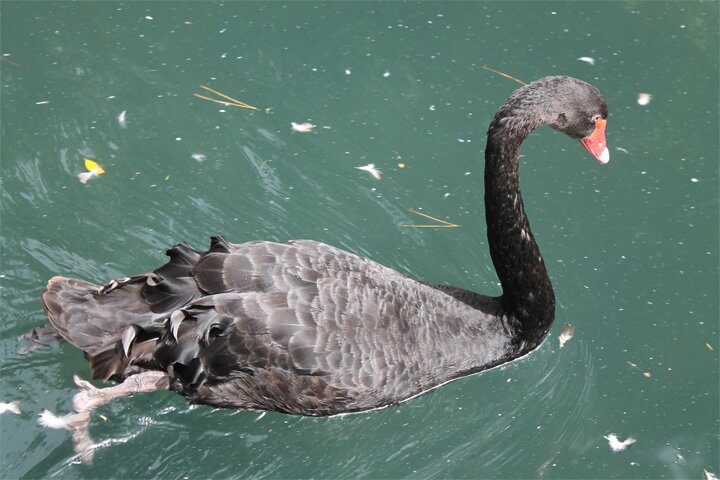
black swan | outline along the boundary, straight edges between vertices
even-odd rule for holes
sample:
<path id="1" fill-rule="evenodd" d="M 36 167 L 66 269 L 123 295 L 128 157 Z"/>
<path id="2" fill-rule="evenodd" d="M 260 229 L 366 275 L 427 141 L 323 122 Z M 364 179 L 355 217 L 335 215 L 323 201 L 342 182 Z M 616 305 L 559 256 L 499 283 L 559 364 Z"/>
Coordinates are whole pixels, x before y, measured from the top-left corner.
<path id="1" fill-rule="evenodd" d="M 101 390 L 76 377 L 80 391 L 73 400 L 76 413 L 60 418 L 44 411 L 40 420 L 45 425 L 75 429 L 75 448 L 87 455 L 90 447 L 87 429 L 91 410 L 115 398 L 139 392 L 172 389 L 194 403 L 245 410 L 279 411 L 292 414 L 324 416 L 374 409 L 402 402 L 448 382 L 516 359 L 539 345 L 551 327 L 555 309 L 554 292 L 523 207 L 518 176 L 520 146 L 534 128 L 547 124 L 580 142 L 603 164 L 610 160 L 604 137 L 608 107 L 599 89 L 585 82 L 561 75 L 537 80 L 515 91 L 496 114 L 488 130 L 485 157 L 485 203 L 489 250 L 503 290 L 501 297 L 489 297 L 459 288 L 416 281 L 373 261 L 315 241 L 229 243 L 221 237 L 213 237 L 209 251 L 199 251 L 182 242 L 166 252 L 171 260 L 153 272 L 116 279 L 102 285 L 57 276 L 51 279 L 41 301 L 51 323 L 61 336 L 85 353 L 95 378 L 120 383 Z"/>

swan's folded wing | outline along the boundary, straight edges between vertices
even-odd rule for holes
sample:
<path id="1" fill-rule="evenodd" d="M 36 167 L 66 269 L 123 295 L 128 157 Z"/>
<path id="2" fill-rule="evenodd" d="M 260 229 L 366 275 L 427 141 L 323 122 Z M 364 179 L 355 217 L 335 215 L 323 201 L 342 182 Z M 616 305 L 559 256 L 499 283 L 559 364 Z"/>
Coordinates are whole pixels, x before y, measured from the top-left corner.
<path id="1" fill-rule="evenodd" d="M 282 398 L 281 403 L 271 408 L 320 415 L 324 400 L 331 412 L 332 401 L 327 395 L 354 399 L 348 410 L 393 403 L 426 390 L 452 378 L 451 372 L 466 373 L 479 365 L 491 365 L 509 349 L 503 325 L 486 312 L 482 312 L 433 287 L 415 281 L 370 260 L 316 242 L 298 241 L 285 244 L 262 242 L 238 245 L 218 244 L 200 259 L 192 272 L 199 288 L 210 295 L 199 298 L 172 315 L 156 351 L 158 362 L 178 380 L 174 388 L 192 399 L 215 405 L 243 408 L 269 408 L 266 397 Z M 305 399 L 291 402 L 293 396 Z"/>
<path id="2" fill-rule="evenodd" d="M 230 244 L 221 239 L 213 239 L 213 243 L 209 252 L 202 256 L 193 270 L 193 275 L 200 289 L 210 294 L 230 292 L 287 292 L 295 289 L 314 286 L 323 278 L 331 278 L 336 274 L 342 272 L 363 272 L 369 264 L 384 268 L 366 259 L 324 244 L 309 240 L 299 240 L 286 243 L 264 242 L 249 242 L 241 244 Z"/>

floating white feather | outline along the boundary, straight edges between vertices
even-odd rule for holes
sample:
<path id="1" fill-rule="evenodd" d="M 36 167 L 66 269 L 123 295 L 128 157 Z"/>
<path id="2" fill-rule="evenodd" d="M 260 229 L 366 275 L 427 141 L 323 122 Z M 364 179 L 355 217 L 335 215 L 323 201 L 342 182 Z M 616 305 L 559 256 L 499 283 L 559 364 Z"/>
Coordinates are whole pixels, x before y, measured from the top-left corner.
<path id="1" fill-rule="evenodd" d="M 77 173 L 77 177 L 81 183 L 86 184 L 90 179 L 99 175 L 99 173 L 96 169 L 92 171 L 86 172 L 82 172 L 78 174 Z"/>
<path id="2" fill-rule="evenodd" d="M 19 400 L 7 403 L 5 402 L 0 402 L 0 414 L 7 412 L 10 412 L 20 416 L 21 413 Z"/>
<path id="3" fill-rule="evenodd" d="M 302 123 L 291 122 L 291 129 L 297 132 L 304 133 L 310 132 L 314 129 L 315 125 L 312 125 L 314 124 L 308 122 Z"/>
<path id="4" fill-rule="evenodd" d="M 118 115 L 117 119 L 119 124 L 121 128 L 125 128 L 127 127 L 126 122 L 126 111 L 124 110 Z"/>
<path id="5" fill-rule="evenodd" d="M 636 443 L 636 441 L 633 437 L 629 437 L 622 441 L 614 434 L 610 434 L 603 437 L 608 440 L 609 445 L 614 452 L 618 452 L 623 451 L 630 445 Z"/>
<path id="6" fill-rule="evenodd" d="M 364 166 L 354 167 L 357 169 L 361 170 L 366 171 L 372 175 L 376 180 L 380 180 L 382 176 L 382 172 L 380 170 L 376 169 L 374 163 L 373 165 L 372 163 Z"/>
<path id="7" fill-rule="evenodd" d="M 562 348 L 569 340 L 573 338 L 575 329 L 572 324 L 565 324 L 562 329 L 558 337 L 559 347 Z"/>
<path id="8" fill-rule="evenodd" d="M 648 93 L 639 93 L 637 99 L 637 103 L 642 106 L 648 105 L 651 101 L 652 99 L 652 95 Z"/>

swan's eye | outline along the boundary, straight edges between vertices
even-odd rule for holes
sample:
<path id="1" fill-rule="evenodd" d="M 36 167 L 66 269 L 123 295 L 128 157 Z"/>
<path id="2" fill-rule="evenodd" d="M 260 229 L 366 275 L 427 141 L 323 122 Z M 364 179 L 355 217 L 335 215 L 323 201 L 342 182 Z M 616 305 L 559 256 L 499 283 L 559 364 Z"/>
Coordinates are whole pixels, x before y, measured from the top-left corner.
<path id="1" fill-rule="evenodd" d="M 601 119 L 602 118 L 600 114 L 595 114 L 592 118 L 592 122 L 594 123 Z"/>

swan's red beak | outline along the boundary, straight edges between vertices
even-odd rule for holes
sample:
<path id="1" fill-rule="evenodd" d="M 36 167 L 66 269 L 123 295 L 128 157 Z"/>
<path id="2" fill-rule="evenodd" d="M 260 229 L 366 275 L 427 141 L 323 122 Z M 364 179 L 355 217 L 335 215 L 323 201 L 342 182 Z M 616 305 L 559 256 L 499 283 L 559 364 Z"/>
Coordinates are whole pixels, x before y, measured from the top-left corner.
<path id="1" fill-rule="evenodd" d="M 598 119 L 595 123 L 596 127 L 592 134 L 581 140 L 582 145 L 602 164 L 608 164 L 610 157 L 606 144 L 605 129 L 607 121 L 606 119 Z"/>

